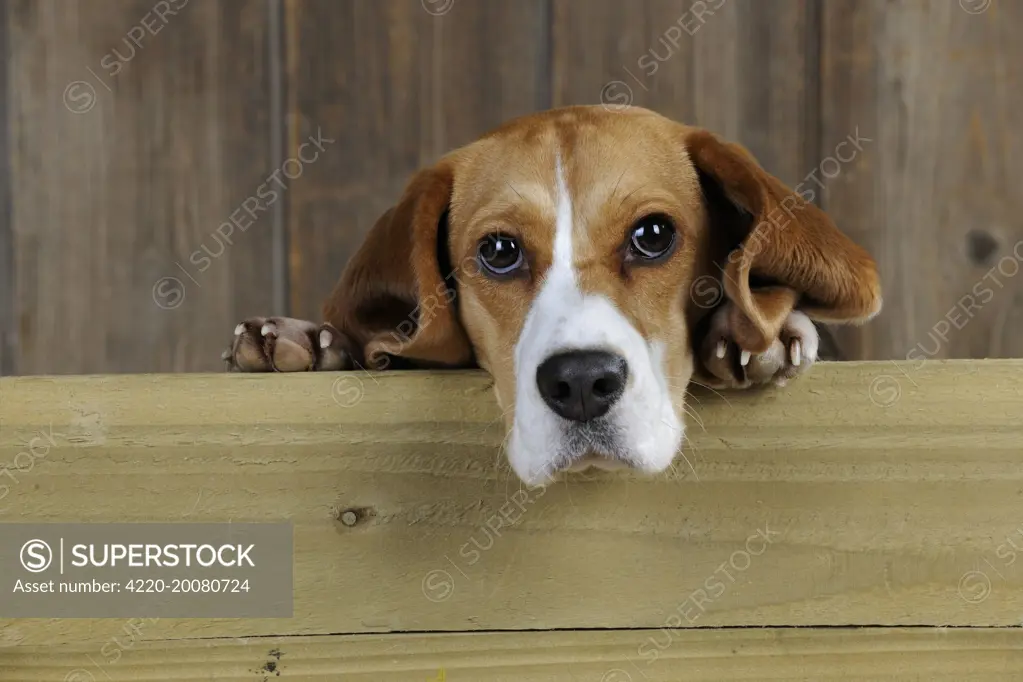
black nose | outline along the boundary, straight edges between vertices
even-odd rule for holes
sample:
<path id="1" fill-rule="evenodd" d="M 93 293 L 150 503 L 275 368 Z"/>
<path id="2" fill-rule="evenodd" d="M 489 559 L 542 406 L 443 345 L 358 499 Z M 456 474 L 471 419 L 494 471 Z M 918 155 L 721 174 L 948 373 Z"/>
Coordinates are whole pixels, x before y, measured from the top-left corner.
<path id="1" fill-rule="evenodd" d="M 623 357 L 604 351 L 581 350 L 559 353 L 548 358 L 537 369 L 536 379 L 539 392 L 549 407 L 557 414 L 567 419 L 580 422 L 590 421 L 604 415 L 619 398 L 624 390 L 628 376 L 628 365 Z"/>

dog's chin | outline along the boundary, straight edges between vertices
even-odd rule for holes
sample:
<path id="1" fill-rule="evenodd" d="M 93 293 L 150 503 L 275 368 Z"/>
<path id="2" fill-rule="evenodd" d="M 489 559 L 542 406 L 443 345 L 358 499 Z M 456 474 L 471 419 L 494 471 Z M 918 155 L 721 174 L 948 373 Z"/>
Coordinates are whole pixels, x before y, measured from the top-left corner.
<path id="1" fill-rule="evenodd" d="M 571 424 L 561 420 L 557 428 L 531 430 L 528 438 L 524 432 L 527 427 L 515 423 L 508 446 L 509 462 L 517 475 L 527 485 L 533 487 L 546 485 L 563 473 L 573 473 L 594 469 L 609 471 L 631 470 L 649 474 L 656 474 L 668 469 L 681 444 L 681 438 L 676 439 L 667 434 L 661 434 L 661 439 L 647 437 L 630 446 L 629 433 L 611 421 L 599 420 L 585 424 Z M 537 438 L 540 432 L 546 432 L 548 439 Z"/>

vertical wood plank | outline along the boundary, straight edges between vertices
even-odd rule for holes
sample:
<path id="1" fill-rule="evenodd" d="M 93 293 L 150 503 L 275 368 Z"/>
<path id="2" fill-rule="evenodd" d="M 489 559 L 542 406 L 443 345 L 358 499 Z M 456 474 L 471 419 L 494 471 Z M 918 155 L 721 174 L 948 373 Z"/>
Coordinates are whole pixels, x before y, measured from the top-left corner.
<path id="1" fill-rule="evenodd" d="M 691 3 L 686 0 L 645 0 L 628 4 L 611 0 L 554 0 L 552 58 L 554 106 L 602 103 L 611 108 L 628 105 L 644 106 L 679 120 L 693 122 L 696 110 L 693 60 L 695 39 L 687 31 L 694 31 L 695 35 L 721 29 L 724 22 L 719 12 L 711 16 L 702 24 L 695 24 L 687 11 Z M 680 20 L 687 28 L 677 25 Z"/>
<path id="2" fill-rule="evenodd" d="M 57 373 L 212 370 L 222 367 L 219 358 L 235 319 L 267 311 L 274 284 L 269 277 L 273 245 L 268 211 L 237 221 L 247 229 L 224 227 L 270 174 L 266 0 L 154 3 L 147 0 L 14 0 L 3 5 L 10 24 L 10 62 L 6 92 L 10 109 L 16 314 L 19 338 L 18 373 Z"/>
<path id="3" fill-rule="evenodd" d="M 1023 170 L 1023 49 L 1017 35 L 1023 22 L 1023 4 L 1007 0 L 968 0 L 949 2 L 835 0 L 824 3 L 822 91 L 824 145 L 833 144 L 857 128 L 874 142 L 859 159 L 828 183 L 825 207 L 842 227 L 878 258 L 885 290 L 885 309 L 870 326 L 842 331 L 841 341 L 847 353 L 859 358 L 1008 357 L 1023 355 L 1023 286 L 1017 275 L 1023 255 L 1023 198 L 1017 181 Z"/>
<path id="4" fill-rule="evenodd" d="M 649 0 L 625 3 L 614 0 L 554 0 L 554 105 L 606 103 L 611 106 L 627 102 L 652 109 L 683 122 L 700 125 L 747 146 L 767 169 L 792 185 L 799 182 L 817 164 L 817 113 L 815 30 L 817 0 L 777 0 L 767 3 L 755 0 Z"/>
<path id="5" fill-rule="evenodd" d="M 9 129 L 9 99 L 5 96 L 0 103 L 0 376 L 13 374 L 14 364 L 14 350 L 16 342 L 16 331 L 13 288 L 14 256 L 13 231 L 11 221 L 11 165 Z M 7 8 L 3 6 L 0 10 L 0 55 L 3 59 L 3 66 L 0 70 L 0 93 L 8 92 L 9 48 L 9 25 Z"/>
<path id="6" fill-rule="evenodd" d="M 449 150 L 467 142 L 512 117 L 548 107 L 547 62 L 548 0 L 516 0 L 512 2 L 483 2 L 459 0 L 286 0 L 286 83 L 290 152 L 319 129 L 337 142 L 307 169 L 289 195 L 290 285 L 291 311 L 295 316 L 319 319 L 322 304 L 346 263 L 376 219 L 396 200 L 412 173 Z"/>
<path id="7" fill-rule="evenodd" d="M 818 57 L 817 49 L 819 0 L 784 0 L 767 3 L 750 0 L 728 0 L 714 16 L 707 17 L 705 29 L 694 34 L 694 81 L 695 121 L 745 145 L 765 168 L 793 187 L 798 184 L 819 165 L 821 153 L 817 126 L 819 107 L 817 83 Z"/>

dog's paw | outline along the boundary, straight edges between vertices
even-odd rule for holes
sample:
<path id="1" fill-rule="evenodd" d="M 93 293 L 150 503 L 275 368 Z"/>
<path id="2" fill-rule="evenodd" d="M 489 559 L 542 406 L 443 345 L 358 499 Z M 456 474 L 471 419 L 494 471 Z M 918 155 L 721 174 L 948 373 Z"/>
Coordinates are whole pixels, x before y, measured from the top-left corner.
<path id="1" fill-rule="evenodd" d="M 787 318 L 778 337 L 764 353 L 755 354 L 743 349 L 734 341 L 731 324 L 733 303 L 728 302 L 714 311 L 708 331 L 699 348 L 700 360 L 703 366 L 711 376 L 715 388 L 746 388 L 759 385 L 772 384 L 782 386 L 789 380 L 807 371 L 817 360 L 820 342 L 816 327 L 806 315 L 798 311 L 791 312 Z"/>
<path id="2" fill-rule="evenodd" d="M 308 321 L 282 317 L 256 318 L 248 319 L 235 326 L 232 346 L 221 355 L 230 370 L 242 372 L 290 372 L 340 370 L 350 368 L 350 358 L 344 349 L 342 335 L 331 325 L 326 323 L 319 325 Z"/>

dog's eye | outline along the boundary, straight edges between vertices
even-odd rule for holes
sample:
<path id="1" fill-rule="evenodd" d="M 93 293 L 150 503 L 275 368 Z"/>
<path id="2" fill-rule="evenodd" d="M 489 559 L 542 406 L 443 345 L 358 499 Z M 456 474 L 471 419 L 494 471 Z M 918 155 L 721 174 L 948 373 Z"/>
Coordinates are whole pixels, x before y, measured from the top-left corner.
<path id="1" fill-rule="evenodd" d="M 496 275 L 507 275 L 512 273 L 523 265 L 524 261 L 523 253 L 514 237 L 499 233 L 488 235 L 481 240 L 478 247 L 478 259 L 485 269 Z"/>
<path id="2" fill-rule="evenodd" d="M 646 260 L 655 260 L 667 254 L 674 245 L 676 232 L 670 218 L 662 214 L 654 214 L 645 217 L 638 221 L 632 230 L 630 240 L 630 249 L 635 256 Z"/>

